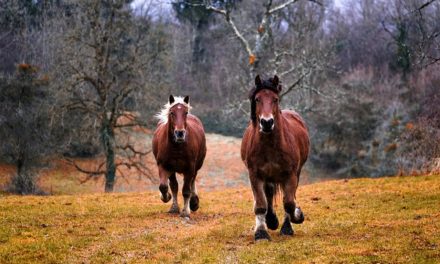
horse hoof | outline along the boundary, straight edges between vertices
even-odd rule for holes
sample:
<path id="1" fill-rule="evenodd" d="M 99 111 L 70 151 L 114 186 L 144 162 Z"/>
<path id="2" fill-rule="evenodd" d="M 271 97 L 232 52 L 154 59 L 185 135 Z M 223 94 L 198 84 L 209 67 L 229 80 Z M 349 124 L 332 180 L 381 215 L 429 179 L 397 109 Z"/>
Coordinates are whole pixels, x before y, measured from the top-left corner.
<path id="1" fill-rule="evenodd" d="M 303 213 L 300 207 L 296 207 L 294 212 L 294 216 L 291 221 L 292 223 L 297 224 L 301 224 L 303 223 L 305 218 Z"/>
<path id="2" fill-rule="evenodd" d="M 270 241 L 271 239 L 269 234 L 266 230 L 260 229 L 255 232 L 255 241 L 259 241 L 264 240 Z"/>
<path id="3" fill-rule="evenodd" d="M 180 210 L 178 206 L 172 206 L 168 212 L 168 213 L 173 214 L 179 214 Z"/>
<path id="4" fill-rule="evenodd" d="M 161 196 L 161 200 L 165 203 L 169 202 L 170 201 L 172 197 L 170 193 L 166 193 L 166 194 L 165 198 L 163 194 Z"/>
<path id="5" fill-rule="evenodd" d="M 280 233 L 282 235 L 289 236 L 293 236 L 294 232 L 290 223 L 289 220 L 286 219 L 283 224 L 281 228 Z"/>
<path id="6" fill-rule="evenodd" d="M 278 228 L 279 224 L 278 218 L 277 218 L 276 214 L 272 213 L 273 212 L 268 212 L 266 216 L 266 223 L 268 228 L 272 230 L 276 230 Z"/>
<path id="7" fill-rule="evenodd" d="M 199 200 L 198 196 L 192 196 L 190 199 L 190 207 L 191 211 L 197 211 L 199 208 Z"/>

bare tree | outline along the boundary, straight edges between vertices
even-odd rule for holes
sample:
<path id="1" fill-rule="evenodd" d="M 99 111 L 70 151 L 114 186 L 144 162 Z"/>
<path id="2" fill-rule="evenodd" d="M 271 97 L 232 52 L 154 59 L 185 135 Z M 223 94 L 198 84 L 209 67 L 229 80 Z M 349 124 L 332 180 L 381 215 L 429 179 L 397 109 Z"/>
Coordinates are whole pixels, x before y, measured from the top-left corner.
<path id="1" fill-rule="evenodd" d="M 314 67 L 309 61 L 307 66 L 308 70 L 299 69 L 300 67 L 297 62 L 292 65 L 292 57 L 297 57 L 293 50 L 288 47 L 276 43 L 278 39 L 276 35 L 292 26 L 283 17 L 283 12 L 287 12 L 291 16 L 297 15 L 289 7 L 300 1 L 296 0 L 289 0 L 275 5 L 272 0 L 268 0 L 260 7 L 262 7 L 257 14 L 260 18 L 250 31 L 256 32 L 253 34 L 245 34 L 246 30 L 239 29 L 232 12 L 232 7 L 219 8 L 210 1 L 203 1 L 206 9 L 221 15 L 225 20 L 236 37 L 241 44 L 243 50 L 248 55 L 249 61 L 248 65 L 249 69 L 249 77 L 248 82 L 251 81 L 256 74 L 262 71 L 272 74 L 277 74 L 281 77 L 294 73 L 303 72 L 302 74 L 297 74 L 297 78 L 284 85 L 285 91 L 289 92 L 300 83 L 303 78 L 310 73 L 310 69 Z M 322 7 L 320 2 L 313 0 L 308 0 L 312 3 Z"/>
<path id="2" fill-rule="evenodd" d="M 105 175 L 105 192 L 113 191 L 117 173 L 123 167 L 130 169 L 136 169 L 140 174 L 150 176 L 150 172 L 143 159 L 150 151 L 149 149 L 139 149 L 130 138 L 130 134 L 125 128 L 140 126 L 145 126 L 145 122 L 141 122 L 141 116 L 135 111 L 139 106 L 143 92 L 147 88 L 141 81 L 142 72 L 146 71 L 152 55 L 147 51 L 148 43 L 147 37 L 148 28 L 134 17 L 129 6 L 129 1 L 120 0 L 116 1 L 103 1 L 99 0 L 87 1 L 78 1 L 76 8 L 76 14 L 67 20 L 66 33 L 61 51 L 64 60 L 62 66 L 64 71 L 61 77 L 68 81 L 62 85 L 62 93 L 61 97 L 65 98 L 64 105 L 66 110 L 82 113 L 84 119 L 93 124 L 87 131 L 94 134 L 99 140 L 105 159 L 93 169 L 87 169 L 82 167 L 72 159 L 68 159 L 78 170 L 89 175 L 89 177 Z"/>

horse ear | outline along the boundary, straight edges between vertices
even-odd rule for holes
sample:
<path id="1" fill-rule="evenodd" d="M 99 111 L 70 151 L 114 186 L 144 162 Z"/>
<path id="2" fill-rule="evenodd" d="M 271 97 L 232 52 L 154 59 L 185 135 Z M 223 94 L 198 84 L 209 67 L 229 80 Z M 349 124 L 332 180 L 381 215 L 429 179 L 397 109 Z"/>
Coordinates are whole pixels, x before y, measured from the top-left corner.
<path id="1" fill-rule="evenodd" d="M 279 79 L 277 75 L 275 75 L 272 80 L 272 83 L 275 88 L 277 88 L 279 84 Z"/>
<path id="2" fill-rule="evenodd" d="M 256 87 L 261 87 L 262 85 L 262 83 L 259 75 L 258 74 L 255 78 L 255 83 Z"/>
<path id="3" fill-rule="evenodd" d="M 174 103 L 175 100 L 172 94 L 171 96 L 170 94 L 169 99 L 169 103 L 170 105 Z"/>
<path id="4" fill-rule="evenodd" d="M 189 96 L 185 96 L 184 98 L 184 102 L 187 104 L 189 104 Z"/>

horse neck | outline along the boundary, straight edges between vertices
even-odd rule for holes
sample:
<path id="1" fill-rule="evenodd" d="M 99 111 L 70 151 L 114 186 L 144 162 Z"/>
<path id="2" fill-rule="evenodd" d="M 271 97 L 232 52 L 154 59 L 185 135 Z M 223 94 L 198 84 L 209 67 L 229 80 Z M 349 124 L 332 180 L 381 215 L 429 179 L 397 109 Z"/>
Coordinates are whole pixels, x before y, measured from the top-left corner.
<path id="1" fill-rule="evenodd" d="M 168 145 L 174 145 L 173 132 L 173 125 L 172 127 L 171 122 L 168 121 L 166 125 L 166 138 Z"/>

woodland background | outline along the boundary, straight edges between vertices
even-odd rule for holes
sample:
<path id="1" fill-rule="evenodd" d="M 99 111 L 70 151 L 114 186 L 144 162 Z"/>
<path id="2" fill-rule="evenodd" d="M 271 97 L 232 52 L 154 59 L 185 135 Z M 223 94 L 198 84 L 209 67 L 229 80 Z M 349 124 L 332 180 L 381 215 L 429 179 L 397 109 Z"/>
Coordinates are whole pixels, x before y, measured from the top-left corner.
<path id="1" fill-rule="evenodd" d="M 170 95 L 190 95 L 194 113 L 201 118 L 207 132 L 240 138 L 249 119 L 249 103 L 247 97 L 256 73 L 268 77 L 278 74 L 283 84 L 281 106 L 297 110 L 304 117 L 310 130 L 312 146 L 307 168 L 309 179 L 371 177 L 439 172 L 440 163 L 440 1 L 414 0 L 293 1 L 187 0 L 166 1 L 158 0 L 133 1 L 125 0 L 0 0 L 0 163 L 13 167 L 11 177 L 3 186 L 4 191 L 23 194 L 42 193 L 37 183 L 41 171 L 52 166 L 55 159 L 88 175 L 86 179 L 104 176 L 106 191 L 112 191 L 116 180 L 127 170 L 134 171 L 144 181 L 154 180 L 155 163 L 145 162 L 150 150 L 149 137 L 157 122 L 154 117 Z M 84 164 L 83 159 L 93 159 L 92 163 Z"/>

